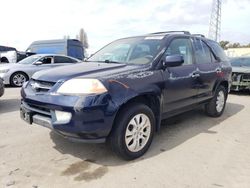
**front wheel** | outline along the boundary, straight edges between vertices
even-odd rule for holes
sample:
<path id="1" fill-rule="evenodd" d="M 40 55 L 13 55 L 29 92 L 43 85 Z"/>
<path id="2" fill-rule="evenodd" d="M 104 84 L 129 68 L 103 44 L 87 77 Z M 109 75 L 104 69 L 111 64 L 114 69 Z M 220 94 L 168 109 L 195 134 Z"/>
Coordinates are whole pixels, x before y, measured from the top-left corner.
<path id="1" fill-rule="evenodd" d="M 143 155 L 147 151 L 151 144 L 153 137 L 155 129 L 155 118 L 153 113 L 151 109 L 146 105 L 137 103 L 134 103 L 127 106 L 119 112 L 118 117 L 117 117 L 112 131 L 109 139 L 111 147 L 116 154 L 126 160 L 131 160 L 139 157 Z"/>
<path id="2" fill-rule="evenodd" d="M 212 117 L 217 117 L 221 116 L 225 108 L 226 103 L 227 93 L 225 87 L 221 86 L 219 86 L 216 91 L 214 96 L 209 103 L 205 105 L 205 108 L 206 114 Z"/>
<path id="3" fill-rule="evenodd" d="M 10 82 L 11 86 L 17 87 L 21 87 L 27 80 L 28 82 L 28 78 L 26 74 L 25 76 L 25 74 L 21 72 L 17 72 L 13 74 L 10 78 Z"/>

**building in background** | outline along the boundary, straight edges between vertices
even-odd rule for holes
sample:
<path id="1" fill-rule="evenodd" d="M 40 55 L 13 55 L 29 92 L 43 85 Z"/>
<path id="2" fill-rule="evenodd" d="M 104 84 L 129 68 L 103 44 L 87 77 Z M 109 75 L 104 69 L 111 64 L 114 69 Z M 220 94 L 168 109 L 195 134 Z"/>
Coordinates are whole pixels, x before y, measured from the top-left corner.
<path id="1" fill-rule="evenodd" d="M 226 53 L 228 57 L 235 57 L 246 56 L 250 56 L 250 47 L 244 47 L 246 48 L 242 47 L 244 48 L 227 48 L 229 49 L 225 50 L 225 54 Z"/>

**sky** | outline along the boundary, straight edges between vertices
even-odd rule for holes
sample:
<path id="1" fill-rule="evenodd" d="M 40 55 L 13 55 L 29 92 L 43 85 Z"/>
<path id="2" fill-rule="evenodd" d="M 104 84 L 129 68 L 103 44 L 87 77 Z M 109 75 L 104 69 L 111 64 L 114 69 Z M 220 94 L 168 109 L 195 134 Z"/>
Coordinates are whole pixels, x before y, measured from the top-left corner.
<path id="1" fill-rule="evenodd" d="M 106 44 L 114 40 L 119 38 L 144 34 L 158 31 L 179 30 L 187 30 L 193 33 L 200 33 L 208 36 L 209 22 L 213 0 L 116 0 L 0 0 L 0 45 L 12 46 L 21 51 L 26 50 L 29 45 L 36 40 L 59 39 L 67 35 L 74 39 L 79 32 L 80 28 L 84 28 L 87 34 L 89 43 L 89 47 L 88 51 L 91 53 L 97 50 Z M 250 43 L 250 0 L 222 0 L 221 39 L 246 44 Z"/>

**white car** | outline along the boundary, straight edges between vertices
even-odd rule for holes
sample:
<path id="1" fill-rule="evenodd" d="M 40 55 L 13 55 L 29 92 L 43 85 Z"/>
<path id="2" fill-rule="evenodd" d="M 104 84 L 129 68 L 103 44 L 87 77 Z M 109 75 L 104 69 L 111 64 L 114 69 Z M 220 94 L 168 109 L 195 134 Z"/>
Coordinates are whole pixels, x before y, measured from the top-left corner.
<path id="1" fill-rule="evenodd" d="M 16 87 L 20 87 L 27 81 L 28 81 L 35 72 L 60 66 L 68 65 L 82 62 L 77 59 L 72 57 L 62 55 L 50 54 L 40 54 L 38 55 L 33 55 L 26 58 L 16 63 L 0 64 L 0 78 L 4 79 L 4 84 L 7 85 L 9 84 Z"/>

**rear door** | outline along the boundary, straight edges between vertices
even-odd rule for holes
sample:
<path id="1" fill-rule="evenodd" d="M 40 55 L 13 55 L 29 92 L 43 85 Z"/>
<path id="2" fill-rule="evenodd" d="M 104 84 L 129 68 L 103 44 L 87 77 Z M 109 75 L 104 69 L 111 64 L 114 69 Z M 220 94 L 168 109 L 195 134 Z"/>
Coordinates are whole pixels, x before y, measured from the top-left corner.
<path id="1" fill-rule="evenodd" d="M 198 74 L 196 69 L 197 69 L 196 65 L 194 64 L 193 55 L 192 43 L 189 37 L 181 38 L 176 38 L 172 40 L 166 51 L 164 56 L 175 55 L 183 55 L 184 59 L 183 65 L 176 67 L 170 67 L 165 70 L 163 74 L 166 78 L 164 85 L 164 107 L 163 112 L 167 113 L 196 103 L 196 97 L 198 93 L 197 84 L 196 74 Z"/>
<path id="2" fill-rule="evenodd" d="M 221 69 L 220 64 L 215 58 L 214 55 L 208 45 L 201 39 L 203 38 L 193 38 L 194 53 L 195 57 L 195 62 L 197 65 L 198 70 L 200 75 L 197 79 L 198 83 L 198 96 L 197 100 L 200 101 L 205 100 L 212 97 L 212 91 L 219 74 L 221 73 Z"/>

